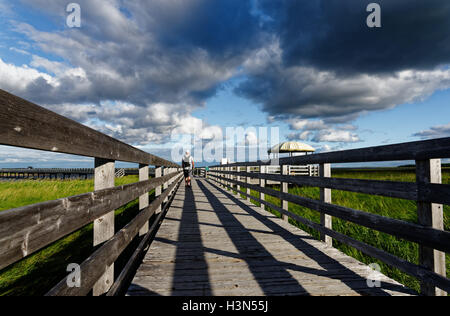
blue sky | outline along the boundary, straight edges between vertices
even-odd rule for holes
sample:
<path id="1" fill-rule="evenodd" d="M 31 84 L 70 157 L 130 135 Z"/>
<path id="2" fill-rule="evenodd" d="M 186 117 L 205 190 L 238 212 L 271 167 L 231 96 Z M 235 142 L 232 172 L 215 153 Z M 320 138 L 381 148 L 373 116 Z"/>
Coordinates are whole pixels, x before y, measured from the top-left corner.
<path id="1" fill-rule="evenodd" d="M 277 6 L 267 0 L 238 1 L 234 0 L 169 2 L 161 0 L 104 0 L 80 1 L 82 28 L 69 28 L 66 23 L 65 3 L 55 0 L 23 0 L 11 2 L 0 0 L 0 88 L 8 91 L 147 151 L 169 158 L 174 144 L 171 134 L 188 134 L 202 125 L 201 137 L 205 144 L 228 127 L 279 127 L 280 141 L 291 140 L 306 142 L 321 151 L 339 150 L 450 136 L 450 29 L 448 1 L 380 1 L 383 25 L 381 29 L 370 29 L 365 25 L 367 1 L 316 1 L 280 1 Z M 92 165 L 90 159 L 0 147 L 0 167 L 30 166 L 43 167 L 84 167 Z"/>

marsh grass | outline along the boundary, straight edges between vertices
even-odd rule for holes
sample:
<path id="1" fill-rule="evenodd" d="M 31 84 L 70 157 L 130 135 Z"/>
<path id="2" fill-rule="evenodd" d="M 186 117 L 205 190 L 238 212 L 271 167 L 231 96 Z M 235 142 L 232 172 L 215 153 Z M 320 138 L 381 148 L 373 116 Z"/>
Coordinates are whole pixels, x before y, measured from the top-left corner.
<path id="1" fill-rule="evenodd" d="M 93 224 L 89 224 L 81 229 L 52 244 L 22 260 L 0 271 L 0 295 L 21 295 L 43 295 L 67 275 L 66 268 L 69 263 L 76 263 L 80 264 L 93 253 Z M 85 180 L 47 181 L 27 181 L 5 182 L 0 183 L 0 210 L 4 210 L 89 192 L 94 190 L 94 180 Z M 139 213 L 138 199 L 115 211 L 115 228 L 117 232 Z M 116 275 L 125 264 L 129 256 L 137 245 L 138 239 L 135 239 L 132 244 L 128 247 L 115 263 Z M 124 177 L 116 180 L 117 186 L 139 181 L 137 176 Z M 154 200 L 154 192 L 150 192 L 150 201 Z"/>

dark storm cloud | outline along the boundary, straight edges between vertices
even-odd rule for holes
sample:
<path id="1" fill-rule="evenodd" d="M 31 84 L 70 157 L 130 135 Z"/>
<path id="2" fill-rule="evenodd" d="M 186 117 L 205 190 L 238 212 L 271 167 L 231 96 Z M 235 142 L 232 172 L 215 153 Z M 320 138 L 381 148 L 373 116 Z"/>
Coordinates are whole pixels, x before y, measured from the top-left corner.
<path id="1" fill-rule="evenodd" d="M 59 78 L 62 85 L 51 87 L 40 82 L 33 82 L 29 87 L 35 101 L 54 104 L 62 99 L 66 102 L 98 102 L 102 100 L 121 100 L 144 106 L 149 102 L 190 103 L 194 106 L 200 105 L 209 97 L 213 96 L 225 81 L 232 77 L 245 59 L 260 42 L 260 35 L 257 17 L 251 14 L 251 6 L 249 1 L 234 0 L 220 1 L 198 0 L 174 1 L 154 0 L 150 1 L 88 0 L 79 0 L 82 11 L 82 27 L 78 29 L 67 29 L 61 32 L 53 33 L 41 32 L 26 24 L 17 25 L 16 30 L 26 34 L 45 51 L 62 57 L 73 65 L 80 67 L 86 72 L 85 85 L 82 89 L 77 89 L 79 78 L 67 77 Z M 46 13 L 63 14 L 61 1 L 22 0 Z"/>
<path id="2" fill-rule="evenodd" d="M 154 31 L 159 43 L 165 47 L 182 51 L 187 48 L 204 49 L 219 59 L 224 59 L 236 57 L 255 46 L 255 35 L 259 32 L 258 19 L 251 12 L 251 1 L 234 0 L 218 1 L 204 0 L 200 1 L 191 1 L 179 2 L 175 5 L 162 4 L 158 1 L 142 1 L 132 7 L 142 11 L 142 7 L 147 7 L 153 18 L 142 22 Z"/>
<path id="3" fill-rule="evenodd" d="M 261 105 L 261 109 L 275 119 L 320 119 L 331 127 L 352 121 L 363 113 L 392 108 L 400 104 L 422 100 L 436 91 L 450 87 L 450 69 L 442 67 L 450 62 L 450 0 L 273 0 L 77 0 L 82 9 L 82 28 L 45 32 L 18 21 L 14 30 L 25 35 L 43 51 L 64 60 L 66 67 L 37 58 L 33 67 L 54 74 L 52 80 L 19 68 L 25 79 L 19 78 L 13 92 L 42 104 L 50 104 L 53 110 L 60 107 L 65 115 L 86 120 L 92 112 L 109 124 L 117 137 L 129 133 L 123 139 L 143 143 L 158 134 L 167 134 L 179 124 L 188 121 L 193 110 L 201 106 L 228 81 L 239 76 L 241 84 L 235 89 L 237 94 Z M 55 16 L 63 23 L 66 16 L 59 0 L 20 0 L 48 14 Z M 382 29 L 371 29 L 366 26 L 366 6 L 372 2 L 380 3 L 382 10 Z M 335 141 L 358 141 L 357 134 L 348 132 L 333 133 Z M 103 104 L 109 101 L 121 103 L 114 114 L 109 114 L 111 108 Z M 151 117 L 155 107 L 163 114 L 157 119 Z M 313 139 L 320 141 L 329 137 L 323 132 Z M 140 118 L 141 108 L 145 108 L 146 117 Z M 79 107 L 91 102 L 93 106 Z"/>
<path id="4" fill-rule="evenodd" d="M 274 34 L 272 44 L 267 46 L 260 56 L 271 56 L 253 63 L 248 69 L 249 78 L 236 88 L 236 93 L 262 105 L 264 111 L 277 118 L 321 118 L 331 122 L 343 123 L 353 120 L 363 113 L 373 111 L 392 108 L 400 104 L 422 100 L 440 89 L 447 89 L 450 85 L 447 67 L 439 67 L 450 63 L 450 2 L 446 0 L 388 0 L 374 1 L 348 0 L 282 1 L 260 0 L 260 8 L 267 17 L 264 28 Z M 366 10 L 368 3 L 376 2 L 381 5 L 382 28 L 367 28 L 366 21 L 369 14 Z"/>
<path id="5" fill-rule="evenodd" d="M 370 73 L 389 72 L 407 69 L 427 69 L 450 62 L 450 1 L 446 0 L 319 0 L 314 1 L 304 0 L 285 0 L 281 1 L 261 0 L 261 7 L 273 19 L 270 26 L 280 37 L 284 62 L 288 65 L 310 65 L 316 68 L 343 72 Z M 368 3 L 380 3 L 382 15 L 382 28 L 367 28 L 366 19 L 369 14 L 366 10 Z"/>

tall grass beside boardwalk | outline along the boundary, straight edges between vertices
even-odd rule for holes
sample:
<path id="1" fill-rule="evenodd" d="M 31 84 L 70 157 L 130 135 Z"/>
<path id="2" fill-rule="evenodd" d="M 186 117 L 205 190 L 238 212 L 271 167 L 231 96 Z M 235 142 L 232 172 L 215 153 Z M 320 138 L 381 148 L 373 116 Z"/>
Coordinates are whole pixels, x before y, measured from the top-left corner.
<path id="1" fill-rule="evenodd" d="M 80 264 L 93 253 L 93 224 L 89 224 L 81 229 L 52 244 L 32 255 L 0 271 L 0 296 L 11 295 L 43 295 L 67 275 L 66 268 L 68 264 L 73 263 Z M 94 188 L 94 180 L 45 180 L 43 181 L 27 181 L 5 182 L 0 183 L 0 211 L 55 199 L 91 192 Z M 139 213 L 138 199 L 115 211 L 115 228 L 117 232 Z M 126 263 L 127 259 L 137 245 L 136 239 L 124 252 L 115 265 L 116 275 Z M 116 186 L 137 182 L 139 176 L 129 176 L 122 178 L 116 179 Z M 154 192 L 150 192 L 150 201 L 154 200 Z"/>
<path id="2" fill-rule="evenodd" d="M 417 224 L 417 202 L 399 199 L 342 191 L 332 190 L 332 202 L 335 204 L 383 216 L 403 220 Z M 408 241 L 333 217 L 333 230 L 388 252 L 418 265 L 418 244 Z M 420 291 L 420 284 L 418 280 L 380 261 L 370 257 L 353 248 L 334 240 L 332 246 L 366 264 L 378 263 L 382 269 L 382 273 L 416 291 Z M 415 181 L 414 171 L 396 172 L 385 171 L 375 172 L 333 170 L 333 177 L 360 179 L 371 179 L 378 180 L 411 182 Z M 320 213 L 289 202 L 289 211 L 320 224 Z M 319 200 L 319 188 L 290 186 L 288 193 Z M 319 233 L 294 220 L 290 219 L 292 224 L 311 234 L 315 238 L 319 239 Z M 450 231 L 450 206 L 444 205 L 444 229 Z M 443 173 L 443 184 L 450 184 L 450 172 L 446 169 Z M 280 206 L 280 199 L 266 195 L 266 200 L 271 203 Z M 447 276 L 450 275 L 450 255 L 446 253 Z M 276 211 L 267 207 L 265 209 L 280 217 L 282 216 Z M 257 197 L 259 193 L 252 190 L 252 196 Z M 273 186 L 275 190 L 280 190 L 279 186 Z M 259 203 L 252 201 L 258 205 Z"/>

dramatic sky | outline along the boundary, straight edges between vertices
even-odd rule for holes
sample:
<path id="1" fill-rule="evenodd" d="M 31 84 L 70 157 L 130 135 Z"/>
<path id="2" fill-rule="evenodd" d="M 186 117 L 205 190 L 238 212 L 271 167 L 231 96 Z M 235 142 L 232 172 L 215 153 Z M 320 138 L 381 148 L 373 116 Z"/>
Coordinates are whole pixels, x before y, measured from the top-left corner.
<path id="1" fill-rule="evenodd" d="M 442 0 L 208 0 L 76 0 L 81 8 L 81 28 L 69 28 L 66 24 L 68 0 L 0 0 L 0 88 L 8 91 L 147 151 L 166 156 L 173 144 L 172 133 L 186 134 L 201 126 L 201 137 L 207 141 L 228 127 L 280 127 L 280 140 L 297 140 L 309 143 L 320 151 L 335 150 L 450 136 L 450 1 Z M 89 160 L 66 156 L 0 147 L 0 167 L 23 165 L 46 166 L 84 166 Z M 370 28 L 366 26 L 367 6 L 371 1 L 381 5 L 381 28 Z"/>

